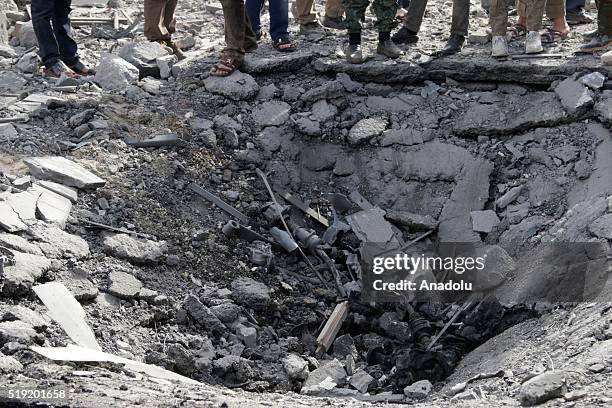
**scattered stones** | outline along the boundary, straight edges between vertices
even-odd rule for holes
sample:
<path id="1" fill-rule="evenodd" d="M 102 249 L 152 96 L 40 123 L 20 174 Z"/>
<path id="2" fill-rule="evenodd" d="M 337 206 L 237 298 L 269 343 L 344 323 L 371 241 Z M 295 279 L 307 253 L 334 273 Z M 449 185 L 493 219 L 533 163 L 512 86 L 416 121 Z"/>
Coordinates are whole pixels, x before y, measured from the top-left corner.
<path id="1" fill-rule="evenodd" d="M 119 298 L 129 300 L 137 297 L 143 285 L 138 279 L 129 273 L 114 271 L 109 274 L 108 278 L 109 282 L 108 287 L 108 292 L 113 295 Z"/>
<path id="2" fill-rule="evenodd" d="M 427 380 L 422 380 L 414 383 L 404 388 L 404 393 L 408 398 L 415 399 L 425 399 L 431 392 L 432 388 L 432 384 Z"/>
<path id="3" fill-rule="evenodd" d="M 365 394 L 368 390 L 370 385 L 375 381 L 374 377 L 373 377 L 364 370 L 360 369 L 353 374 L 349 380 L 349 384 L 360 392 Z"/>
<path id="4" fill-rule="evenodd" d="M 210 76 L 204 82 L 205 89 L 212 93 L 222 95 L 233 100 L 246 100 L 254 97 L 259 91 L 259 86 L 255 80 L 249 75 L 236 70 L 232 75 L 226 77 Z"/>
<path id="5" fill-rule="evenodd" d="M 20 372 L 23 370 L 23 365 L 17 360 L 11 356 L 7 356 L 1 353 L 0 354 L 0 373 L 5 374 Z"/>
<path id="6" fill-rule="evenodd" d="M 125 259 L 135 264 L 154 264 L 159 262 L 167 251 L 168 247 L 166 241 L 154 241 L 141 238 L 137 238 L 126 234 L 110 234 L 103 234 L 102 242 L 106 253 L 121 259 Z"/>
<path id="7" fill-rule="evenodd" d="M 571 78 L 567 78 L 556 86 L 555 92 L 560 99 L 563 106 L 570 114 L 582 114 L 595 103 L 594 102 L 593 93 L 583 85 Z"/>
<path id="8" fill-rule="evenodd" d="M 539 375 L 527 381 L 521 385 L 518 398 L 522 405 L 527 406 L 531 406 L 543 403 L 551 399 L 560 397 L 567 392 L 566 375 L 564 372 L 554 371 L 550 371 Z"/>
<path id="9" fill-rule="evenodd" d="M 160 43 L 152 41 L 146 41 L 142 42 L 131 42 L 121 47 L 118 52 L 117 55 L 125 60 L 138 69 L 141 78 L 148 76 L 156 78 L 160 78 L 160 70 L 157 64 L 157 58 L 163 57 L 171 54 L 168 48 L 161 45 Z"/>
<path id="10" fill-rule="evenodd" d="M 45 156 L 41 157 L 26 158 L 24 161 L 28 166 L 32 175 L 39 179 L 52 181 L 80 189 L 95 188 L 104 186 L 106 182 L 77 163 L 62 157 Z"/>
<path id="11" fill-rule="evenodd" d="M 286 123 L 289 118 L 289 114 L 291 107 L 289 104 L 281 101 L 272 101 L 268 102 L 264 102 L 255 109 L 252 114 L 255 124 L 260 127 L 275 126 L 280 126 Z"/>
<path id="12" fill-rule="evenodd" d="M 161 56 L 156 58 L 156 63 L 159 68 L 160 74 L 160 78 L 165 79 L 169 78 L 172 74 L 172 69 L 173 65 L 177 62 L 176 56 L 172 54 L 172 55 Z"/>
<path id="13" fill-rule="evenodd" d="M 472 218 L 472 227 L 474 231 L 484 233 L 490 233 L 500 222 L 500 220 L 495 212 L 491 210 L 487 210 L 483 211 L 472 211 L 470 214 Z"/>
<path id="14" fill-rule="evenodd" d="M 309 374 L 308 364 L 305 360 L 298 356 L 294 354 L 290 354 L 285 357 L 282 360 L 283 367 L 288 376 L 292 380 L 303 380 L 307 378 Z"/>
<path id="15" fill-rule="evenodd" d="M 580 83 L 594 90 L 597 90 L 603 87 L 606 77 L 599 72 L 592 72 L 592 73 L 582 76 L 579 80 Z"/>
<path id="16" fill-rule="evenodd" d="M 114 54 L 103 54 L 96 69 L 96 73 L 93 80 L 103 89 L 111 91 L 123 92 L 128 86 L 137 82 L 139 78 L 139 72 L 137 68 L 125 60 Z"/>
<path id="17" fill-rule="evenodd" d="M 320 384 L 324 382 L 328 377 L 337 385 L 342 385 L 346 382 L 347 374 L 342 364 L 336 359 L 334 359 L 325 363 L 320 367 L 309 373 L 308 377 L 304 383 L 300 393 L 306 394 L 318 392 Z"/>
<path id="18" fill-rule="evenodd" d="M 214 315 L 210 309 L 206 306 L 195 296 L 190 294 L 185 299 L 183 303 L 183 308 L 195 322 L 202 326 L 210 333 L 217 335 L 224 333 L 227 330 L 225 325 Z"/>
<path id="19" fill-rule="evenodd" d="M 351 146 L 356 146 L 365 143 L 374 137 L 379 136 L 386 128 L 388 124 L 388 120 L 378 117 L 372 118 L 362 119 L 353 126 L 349 132 L 347 140 Z"/>
<path id="20" fill-rule="evenodd" d="M 265 284 L 246 277 L 241 277 L 234 280 L 231 284 L 232 295 L 238 303 L 255 310 L 262 310 L 266 308 L 270 299 L 270 290 Z"/>

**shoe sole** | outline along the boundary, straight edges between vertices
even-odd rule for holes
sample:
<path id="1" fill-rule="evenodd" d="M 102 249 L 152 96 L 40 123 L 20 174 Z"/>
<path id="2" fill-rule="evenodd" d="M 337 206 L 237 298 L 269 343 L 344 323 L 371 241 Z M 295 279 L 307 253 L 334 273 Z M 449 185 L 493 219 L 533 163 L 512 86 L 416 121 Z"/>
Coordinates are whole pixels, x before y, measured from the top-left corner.
<path id="1" fill-rule="evenodd" d="M 525 50 L 525 54 L 538 54 L 543 52 L 544 50 L 545 49 L 541 48 L 537 50 Z"/>

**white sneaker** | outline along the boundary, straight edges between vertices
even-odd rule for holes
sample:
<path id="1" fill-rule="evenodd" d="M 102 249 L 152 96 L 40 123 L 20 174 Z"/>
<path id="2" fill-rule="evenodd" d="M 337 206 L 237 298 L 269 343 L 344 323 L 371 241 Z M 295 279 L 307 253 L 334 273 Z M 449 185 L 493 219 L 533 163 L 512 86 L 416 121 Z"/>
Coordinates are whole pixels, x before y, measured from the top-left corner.
<path id="1" fill-rule="evenodd" d="M 525 54 L 533 54 L 542 52 L 543 50 L 540 33 L 537 31 L 529 31 L 526 36 L 525 49 Z"/>
<path id="2" fill-rule="evenodd" d="M 508 45 L 505 36 L 492 36 L 492 51 L 491 55 L 494 57 L 504 57 L 509 55 Z"/>

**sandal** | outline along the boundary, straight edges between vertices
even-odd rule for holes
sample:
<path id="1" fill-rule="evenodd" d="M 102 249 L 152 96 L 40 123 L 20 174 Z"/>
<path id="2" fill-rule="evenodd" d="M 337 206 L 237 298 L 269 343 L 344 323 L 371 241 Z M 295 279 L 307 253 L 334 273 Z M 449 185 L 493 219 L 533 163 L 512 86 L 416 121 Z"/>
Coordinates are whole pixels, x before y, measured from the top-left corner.
<path id="1" fill-rule="evenodd" d="M 281 52 L 291 52 L 295 51 L 295 44 L 287 37 L 282 37 L 272 42 L 273 43 L 273 47 L 277 50 Z"/>
<path id="2" fill-rule="evenodd" d="M 511 36 L 511 41 L 526 36 L 527 32 L 527 29 L 525 25 L 518 23 L 514 23 L 508 30 Z"/>
<path id="3" fill-rule="evenodd" d="M 213 66 L 210 73 L 214 76 L 225 77 L 230 75 L 239 68 L 242 63 L 241 58 L 233 57 L 225 55 L 222 55 L 219 61 L 215 64 Z"/>
<path id="4" fill-rule="evenodd" d="M 568 39 L 570 35 L 570 31 L 563 32 L 550 28 L 541 36 L 542 43 L 548 44 L 555 43 Z"/>

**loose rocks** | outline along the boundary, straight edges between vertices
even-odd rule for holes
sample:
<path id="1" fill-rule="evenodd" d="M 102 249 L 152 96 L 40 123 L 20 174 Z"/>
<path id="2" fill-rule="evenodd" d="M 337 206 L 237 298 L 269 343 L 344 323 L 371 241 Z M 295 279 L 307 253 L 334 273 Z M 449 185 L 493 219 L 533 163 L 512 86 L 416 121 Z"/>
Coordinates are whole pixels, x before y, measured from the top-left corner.
<path id="1" fill-rule="evenodd" d="M 125 45 L 119 49 L 118 56 L 122 58 L 137 68 L 141 77 L 151 76 L 155 78 L 160 78 L 160 70 L 157 64 L 157 58 L 163 57 L 171 54 L 167 48 L 156 42 L 147 42 L 133 42 Z"/>
<path id="2" fill-rule="evenodd" d="M 125 259 L 135 264 L 154 264 L 161 260 L 167 250 L 167 245 L 165 241 L 161 241 L 157 242 L 140 238 L 136 238 L 126 234 L 104 234 L 103 240 L 104 250 L 107 254 L 114 256 L 118 258 Z"/>
<path id="3" fill-rule="evenodd" d="M 242 277 L 232 281 L 231 288 L 232 294 L 237 302 L 247 307 L 253 308 L 255 310 L 260 310 L 265 309 L 270 299 L 269 289 L 265 284 L 246 277 Z"/>
<path id="4" fill-rule="evenodd" d="M 386 119 L 382 118 L 368 118 L 361 120 L 354 125 L 349 132 L 348 137 L 348 141 L 350 145 L 355 146 L 362 144 L 379 135 L 386 129 L 388 123 Z"/>
<path id="5" fill-rule="evenodd" d="M 139 293 L 143 285 L 139 280 L 132 275 L 124 272 L 111 272 L 109 275 L 109 281 L 108 292 L 122 299 L 131 299 L 136 297 Z"/>
<path id="6" fill-rule="evenodd" d="M 234 73 L 227 77 L 210 76 L 204 81 L 204 85 L 207 91 L 217 94 L 225 96 L 233 100 L 244 100 L 252 98 L 259 92 L 259 86 L 255 80 L 249 75 L 236 70 Z"/>
<path id="7" fill-rule="evenodd" d="M 540 404 L 554 398 L 560 397 L 567 392 L 566 377 L 565 372 L 551 371 L 539 375 L 523 383 L 519 392 L 519 399 L 522 405 L 529 406 Z"/>

